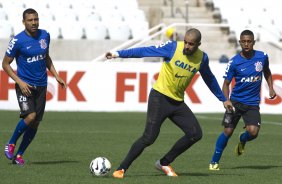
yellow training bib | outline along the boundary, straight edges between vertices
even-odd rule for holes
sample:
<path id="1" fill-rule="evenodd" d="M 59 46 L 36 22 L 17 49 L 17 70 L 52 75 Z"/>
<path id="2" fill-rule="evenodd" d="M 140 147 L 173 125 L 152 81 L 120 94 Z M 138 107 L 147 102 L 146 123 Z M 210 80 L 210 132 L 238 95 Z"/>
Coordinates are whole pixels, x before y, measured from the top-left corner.
<path id="1" fill-rule="evenodd" d="M 203 53 L 199 48 L 193 55 L 189 56 L 183 54 L 184 44 L 183 40 L 182 42 L 177 42 L 177 46 L 175 50 L 174 54 L 172 58 L 169 62 L 163 62 L 159 75 L 157 80 L 153 86 L 154 89 L 167 96 L 178 101 L 184 101 L 184 93 L 187 87 L 190 83 L 195 74 L 199 71 L 203 56 Z"/>

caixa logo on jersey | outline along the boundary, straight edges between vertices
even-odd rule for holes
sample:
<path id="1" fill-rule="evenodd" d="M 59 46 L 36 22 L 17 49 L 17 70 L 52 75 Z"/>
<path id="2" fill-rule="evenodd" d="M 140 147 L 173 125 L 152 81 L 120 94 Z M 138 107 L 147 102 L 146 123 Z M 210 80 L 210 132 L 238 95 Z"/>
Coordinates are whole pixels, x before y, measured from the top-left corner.
<path id="1" fill-rule="evenodd" d="M 42 39 L 38 42 L 40 43 L 40 47 L 43 49 L 46 49 L 47 48 L 47 44 L 45 39 Z"/>
<path id="2" fill-rule="evenodd" d="M 263 62 L 259 61 L 254 64 L 255 65 L 255 69 L 257 72 L 261 72 L 263 68 L 262 63 Z"/>
<path id="3" fill-rule="evenodd" d="M 254 82 L 261 81 L 262 77 L 261 79 L 261 76 L 252 76 L 250 77 L 243 77 L 241 80 L 241 82 Z"/>

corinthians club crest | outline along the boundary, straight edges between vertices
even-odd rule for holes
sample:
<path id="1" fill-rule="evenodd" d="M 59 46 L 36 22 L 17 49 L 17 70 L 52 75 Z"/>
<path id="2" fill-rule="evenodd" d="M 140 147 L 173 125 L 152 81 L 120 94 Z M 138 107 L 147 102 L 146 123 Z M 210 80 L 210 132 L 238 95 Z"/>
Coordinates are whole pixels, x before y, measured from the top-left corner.
<path id="1" fill-rule="evenodd" d="M 262 63 L 261 61 L 257 61 L 254 65 L 255 65 L 255 69 L 257 72 L 261 72 L 263 68 Z"/>
<path id="2" fill-rule="evenodd" d="M 46 49 L 47 48 L 47 44 L 45 39 L 42 39 L 38 42 L 40 43 L 40 47 L 43 49 Z"/>

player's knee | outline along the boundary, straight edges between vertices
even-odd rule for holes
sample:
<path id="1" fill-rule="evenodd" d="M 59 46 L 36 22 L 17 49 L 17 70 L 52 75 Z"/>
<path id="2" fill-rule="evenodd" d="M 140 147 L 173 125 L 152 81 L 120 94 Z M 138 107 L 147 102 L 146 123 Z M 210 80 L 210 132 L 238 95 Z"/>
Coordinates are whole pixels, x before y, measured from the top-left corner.
<path id="1" fill-rule="evenodd" d="M 144 145 L 148 146 L 154 143 L 156 139 L 156 136 L 151 135 L 147 134 L 143 134 L 142 138 L 141 138 Z"/>
<path id="2" fill-rule="evenodd" d="M 254 139 L 258 136 L 258 132 L 256 131 L 250 131 L 249 133 L 252 138 L 253 139 Z"/>
<path id="3" fill-rule="evenodd" d="M 27 124 L 29 124 L 35 121 L 36 115 L 36 113 L 34 112 L 29 114 L 24 118 L 24 119 Z"/>
<path id="4" fill-rule="evenodd" d="M 201 140 L 203 135 L 202 136 L 202 131 L 198 131 L 198 133 L 197 131 L 194 137 L 195 140 L 197 141 Z"/>
<path id="5" fill-rule="evenodd" d="M 253 126 L 249 126 L 248 125 L 247 130 L 249 134 L 252 138 L 253 139 L 255 139 L 258 135 L 259 131 L 259 127 Z"/>
<path id="6" fill-rule="evenodd" d="M 195 132 L 186 134 L 185 136 L 191 140 L 195 141 L 196 142 L 200 140 L 201 140 L 203 135 L 202 136 L 202 131 L 200 130 L 196 131 Z"/>
<path id="7" fill-rule="evenodd" d="M 234 129 L 232 128 L 224 128 L 224 132 L 225 136 L 230 137 L 233 135 Z"/>

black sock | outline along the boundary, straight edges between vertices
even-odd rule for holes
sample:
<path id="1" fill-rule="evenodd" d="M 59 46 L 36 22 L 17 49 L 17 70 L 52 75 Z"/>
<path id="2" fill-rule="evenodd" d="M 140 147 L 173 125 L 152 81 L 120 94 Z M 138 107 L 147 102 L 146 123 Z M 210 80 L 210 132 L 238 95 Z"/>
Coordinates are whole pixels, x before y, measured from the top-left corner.
<path id="1" fill-rule="evenodd" d="M 160 160 L 160 164 L 163 166 L 167 166 L 171 163 L 165 158 L 163 158 Z"/>
<path id="2" fill-rule="evenodd" d="M 125 174 L 126 169 L 125 169 L 120 166 L 116 169 L 118 170 L 122 170 L 123 169 Z"/>

